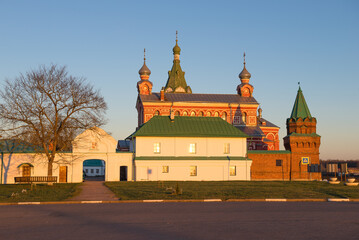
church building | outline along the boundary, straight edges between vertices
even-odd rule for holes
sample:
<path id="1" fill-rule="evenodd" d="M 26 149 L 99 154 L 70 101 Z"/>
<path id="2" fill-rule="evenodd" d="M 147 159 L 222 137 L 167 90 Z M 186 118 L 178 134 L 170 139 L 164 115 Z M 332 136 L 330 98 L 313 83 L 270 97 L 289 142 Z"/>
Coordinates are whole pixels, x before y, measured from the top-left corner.
<path id="1" fill-rule="evenodd" d="M 149 80 L 151 72 L 146 65 L 146 57 L 142 67 L 139 71 L 140 79 L 137 83 L 138 97 L 136 107 L 138 114 L 138 127 L 150 120 L 154 116 L 158 115 L 163 116 L 168 116 L 173 112 L 175 116 L 210 117 L 220 117 L 246 134 L 250 136 L 247 140 L 247 144 L 248 150 L 279 150 L 279 127 L 268 121 L 262 117 L 262 110 L 253 95 L 254 88 L 250 83 L 251 74 L 246 70 L 245 54 L 244 57 L 244 66 L 239 76 L 241 83 L 237 85 L 236 94 L 213 94 L 193 93 L 191 88 L 187 83 L 185 79 L 185 74 L 180 65 L 180 55 L 181 49 L 178 44 L 178 39 L 176 39 L 176 43 L 173 49 L 173 53 L 174 57 L 172 69 L 168 72 L 168 78 L 166 84 L 161 88 L 160 92 L 153 92 L 153 83 Z"/>

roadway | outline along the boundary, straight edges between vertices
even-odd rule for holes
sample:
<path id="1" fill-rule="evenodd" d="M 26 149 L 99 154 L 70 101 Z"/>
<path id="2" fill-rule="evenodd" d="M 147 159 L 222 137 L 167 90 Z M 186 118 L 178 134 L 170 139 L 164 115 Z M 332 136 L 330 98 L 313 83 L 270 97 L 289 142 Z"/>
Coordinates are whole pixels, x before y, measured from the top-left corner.
<path id="1" fill-rule="evenodd" d="M 338 203 L 324 202 L 224 202 L 201 203 L 126 203 L 104 204 L 67 204 L 45 205 L 22 205 L 0 206 L 0 240 L 24 239 L 28 240 L 37 239 L 96 239 L 100 240 L 105 239 L 126 239 L 130 240 L 135 239 L 359 239 L 359 202 Z"/>

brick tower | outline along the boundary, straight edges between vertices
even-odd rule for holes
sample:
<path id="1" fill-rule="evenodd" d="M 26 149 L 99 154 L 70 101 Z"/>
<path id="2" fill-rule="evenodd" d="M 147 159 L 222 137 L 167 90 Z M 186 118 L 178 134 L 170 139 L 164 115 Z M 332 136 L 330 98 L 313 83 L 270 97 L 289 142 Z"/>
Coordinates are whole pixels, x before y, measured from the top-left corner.
<path id="1" fill-rule="evenodd" d="M 319 156 L 320 136 L 316 132 L 316 125 L 317 123 L 316 118 L 312 117 L 300 87 L 299 88 L 290 118 L 288 118 L 286 123 L 287 127 L 287 135 L 284 139 L 284 143 L 285 149 L 291 151 L 290 170 L 290 179 L 293 180 L 297 179 L 308 180 L 321 179 L 321 175 L 319 167 Z"/>

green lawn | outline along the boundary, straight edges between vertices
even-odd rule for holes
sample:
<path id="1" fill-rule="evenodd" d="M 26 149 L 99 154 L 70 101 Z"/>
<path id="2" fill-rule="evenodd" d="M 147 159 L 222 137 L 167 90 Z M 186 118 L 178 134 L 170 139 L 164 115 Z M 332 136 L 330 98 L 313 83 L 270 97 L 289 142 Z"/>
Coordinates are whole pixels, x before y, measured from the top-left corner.
<path id="1" fill-rule="evenodd" d="M 277 198 L 297 199 L 308 198 L 314 199 L 319 198 L 359 198 L 359 186 L 355 187 L 344 186 L 343 182 L 338 185 L 332 185 L 325 182 L 295 182 L 269 181 L 262 182 L 252 181 L 248 182 L 242 181 L 218 182 L 195 182 L 189 181 L 187 182 L 106 182 L 105 185 L 109 187 L 116 195 L 119 199 L 124 200 L 157 199 L 208 199 L 213 198 L 225 200 L 230 199 L 254 199 Z M 176 190 L 179 194 L 174 193 L 171 189 Z"/>
<path id="2" fill-rule="evenodd" d="M 61 201 L 66 199 L 72 196 L 76 193 L 78 184 L 71 184 L 54 184 L 53 186 L 49 186 L 45 184 L 39 184 L 31 188 L 31 184 L 18 184 L 0 185 L 0 202 L 25 202 L 32 201 L 36 202 L 43 201 Z"/>

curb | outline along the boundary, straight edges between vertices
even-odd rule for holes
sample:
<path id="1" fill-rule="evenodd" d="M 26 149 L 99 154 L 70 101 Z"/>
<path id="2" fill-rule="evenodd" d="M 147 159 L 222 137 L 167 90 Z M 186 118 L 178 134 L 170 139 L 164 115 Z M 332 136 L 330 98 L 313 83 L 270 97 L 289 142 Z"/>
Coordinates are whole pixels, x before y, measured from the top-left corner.
<path id="1" fill-rule="evenodd" d="M 114 203 L 163 203 L 186 202 L 242 202 L 359 202 L 359 199 L 339 198 L 317 199 L 272 199 L 229 199 L 225 200 L 219 199 L 195 199 L 173 200 L 156 199 L 152 200 L 151 199 L 145 200 L 129 200 L 107 201 L 87 201 L 89 200 L 83 201 L 67 201 L 45 202 L 16 202 L 0 203 L 0 206 L 13 205 L 45 205 L 68 204 L 100 204 L 107 203 L 105 204 Z"/>

